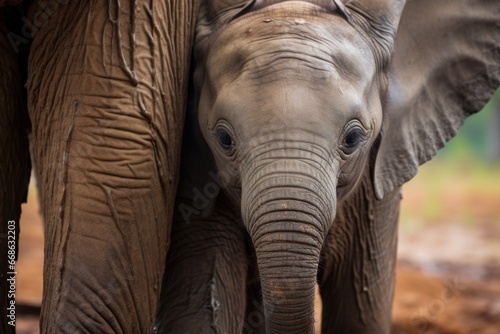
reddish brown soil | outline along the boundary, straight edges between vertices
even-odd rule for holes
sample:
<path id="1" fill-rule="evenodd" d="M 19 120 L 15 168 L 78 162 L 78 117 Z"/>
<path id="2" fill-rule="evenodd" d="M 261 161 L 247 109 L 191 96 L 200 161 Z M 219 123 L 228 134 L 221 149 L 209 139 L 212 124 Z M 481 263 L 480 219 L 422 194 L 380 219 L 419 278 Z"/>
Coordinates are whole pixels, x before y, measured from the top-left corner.
<path id="1" fill-rule="evenodd" d="M 500 334 L 500 276 L 481 281 L 472 279 L 463 278 L 463 275 L 448 274 L 443 277 L 435 277 L 426 275 L 415 269 L 399 267 L 397 281 L 397 288 L 393 314 L 393 334 L 422 334 L 446 334 L 450 333 L 465 334 Z"/>
<path id="2" fill-rule="evenodd" d="M 421 227 L 415 229 L 402 226 L 400 237 L 400 253 L 393 317 L 394 321 L 393 334 L 450 334 L 455 333 L 500 334 L 500 222 L 490 215 L 499 213 L 500 198 L 491 199 L 491 196 L 483 201 L 475 196 L 475 203 L 483 203 L 477 206 L 481 220 L 477 226 L 467 226 L 439 223 L 432 224 L 417 222 L 413 225 Z M 38 212 L 34 188 L 30 189 L 29 204 L 23 206 L 23 214 L 21 222 L 21 239 L 19 260 L 17 264 L 17 304 L 39 305 L 41 301 L 43 260 L 43 231 Z M 38 333 L 37 318 L 18 314 L 17 332 L 23 334 Z M 469 199 L 449 196 L 445 202 L 446 209 L 455 214 L 457 207 L 465 204 Z M 410 199 L 407 210 L 418 210 L 419 197 L 405 196 Z"/>

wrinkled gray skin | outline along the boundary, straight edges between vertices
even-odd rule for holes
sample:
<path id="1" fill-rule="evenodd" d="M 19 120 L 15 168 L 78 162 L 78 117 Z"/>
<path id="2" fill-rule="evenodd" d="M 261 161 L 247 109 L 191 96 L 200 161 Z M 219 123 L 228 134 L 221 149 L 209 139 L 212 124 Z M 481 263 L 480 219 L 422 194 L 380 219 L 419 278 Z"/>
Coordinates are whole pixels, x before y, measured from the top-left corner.
<path id="1" fill-rule="evenodd" d="M 44 286 L 40 327 L 42 333 L 152 333 L 168 247 L 180 158 L 180 151 L 195 23 L 201 0 L 66 1 L 44 0 L 25 3 L 24 21 L 0 14 L 0 185 L 1 315 L 0 334 L 14 333 L 16 328 L 7 324 L 6 272 L 7 246 L 3 237 L 9 219 L 18 221 L 21 201 L 25 198 L 30 172 L 28 156 L 26 109 L 31 121 L 31 149 L 45 225 Z M 25 62 L 15 48 L 30 45 L 29 59 Z M 0 0 L 0 7 L 21 1 Z M 31 30 L 36 33 L 33 37 L 25 34 Z M 13 25 L 3 26 L 7 18 Z M 31 26 L 23 27 L 27 19 Z"/>
<path id="2" fill-rule="evenodd" d="M 193 98 L 194 102 L 184 139 L 182 170 L 172 241 L 163 288 L 162 304 L 157 322 L 159 333 L 314 333 L 314 285 L 318 281 L 323 302 L 322 333 L 389 333 L 393 292 L 400 186 L 414 175 L 418 166 L 432 157 L 456 131 L 466 117 L 480 109 L 499 85 L 500 2 L 479 0 L 429 1 L 354 0 L 344 3 L 337 1 L 216 1 L 203 6 L 197 30 Z"/>

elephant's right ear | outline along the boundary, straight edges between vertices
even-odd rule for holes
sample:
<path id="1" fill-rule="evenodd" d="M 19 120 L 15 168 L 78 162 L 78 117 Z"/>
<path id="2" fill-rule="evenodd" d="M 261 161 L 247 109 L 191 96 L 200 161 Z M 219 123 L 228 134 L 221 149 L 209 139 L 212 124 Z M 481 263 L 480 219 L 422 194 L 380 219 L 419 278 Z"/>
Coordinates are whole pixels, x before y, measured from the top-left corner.
<path id="1" fill-rule="evenodd" d="M 457 130 L 468 116 L 482 109 L 500 84 L 500 0 L 408 0 L 403 10 L 395 40 L 393 55 L 390 61 L 388 91 L 380 142 L 373 172 L 373 180 L 376 196 L 381 198 L 387 193 L 399 187 L 416 174 L 418 166 L 431 159 L 441 147 L 456 134 Z"/>
<path id="2" fill-rule="evenodd" d="M 213 32 L 223 25 L 229 22 L 245 12 L 249 8 L 254 4 L 255 0 L 207 0 L 202 2 L 197 24 L 197 44 L 203 44 Z"/>

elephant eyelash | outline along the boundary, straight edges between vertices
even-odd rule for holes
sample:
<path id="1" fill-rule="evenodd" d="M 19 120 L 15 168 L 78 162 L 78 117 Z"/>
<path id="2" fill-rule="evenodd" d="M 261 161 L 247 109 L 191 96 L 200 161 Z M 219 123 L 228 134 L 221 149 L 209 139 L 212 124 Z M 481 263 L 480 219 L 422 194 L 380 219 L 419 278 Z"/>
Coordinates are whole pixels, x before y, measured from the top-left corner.
<path id="1" fill-rule="evenodd" d="M 368 137 L 367 131 L 357 124 L 348 125 L 346 127 L 347 129 L 344 134 L 340 143 L 341 147 L 340 147 L 343 153 L 348 156 L 355 152 L 358 148 L 362 146 L 365 141 L 366 143 L 367 135 Z"/>
<path id="2" fill-rule="evenodd" d="M 233 139 L 228 132 L 222 129 L 221 129 L 216 132 L 216 137 L 219 143 L 223 148 L 228 149 L 234 147 L 234 141 Z"/>
<path id="3" fill-rule="evenodd" d="M 350 149 L 356 149 L 364 140 L 364 134 L 361 129 L 357 128 L 354 128 L 349 131 L 344 137 L 342 141 L 342 144 L 345 148 Z"/>
<path id="4" fill-rule="evenodd" d="M 217 143 L 223 150 L 227 151 L 231 151 L 236 145 L 234 137 L 228 129 L 224 126 L 218 126 L 215 131 L 215 139 Z"/>

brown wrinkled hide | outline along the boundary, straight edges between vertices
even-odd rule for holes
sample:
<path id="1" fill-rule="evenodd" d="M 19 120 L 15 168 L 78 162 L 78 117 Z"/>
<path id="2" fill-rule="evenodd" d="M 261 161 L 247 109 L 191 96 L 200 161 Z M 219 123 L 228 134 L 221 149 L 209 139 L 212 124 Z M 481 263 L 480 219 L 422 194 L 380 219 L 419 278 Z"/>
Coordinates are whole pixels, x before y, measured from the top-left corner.
<path id="1" fill-rule="evenodd" d="M 395 277 L 397 241 L 397 231 L 401 194 L 398 189 L 390 193 L 381 201 L 376 200 L 371 184 L 370 176 L 367 170 L 355 192 L 346 200 L 339 203 L 336 219 L 323 245 L 318 278 L 323 305 L 322 333 L 330 333 L 334 330 L 343 333 L 388 333 L 391 325 L 391 314 Z"/>
<path id="2" fill-rule="evenodd" d="M 71 2 L 45 9 L 45 15 L 40 15 L 43 5 L 32 7 L 30 19 L 45 23 L 35 34 L 29 60 L 28 107 L 33 126 L 33 155 L 41 196 L 41 207 L 45 222 L 45 250 L 44 287 L 41 330 L 47 333 L 72 333 L 83 331 L 94 333 L 146 333 L 152 331 L 169 242 L 170 224 L 178 172 L 181 133 L 183 124 L 190 52 L 198 1 L 117 1 L 103 2 Z"/>

